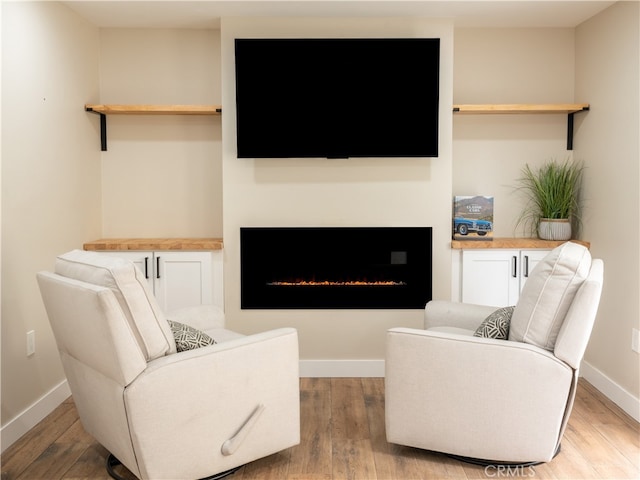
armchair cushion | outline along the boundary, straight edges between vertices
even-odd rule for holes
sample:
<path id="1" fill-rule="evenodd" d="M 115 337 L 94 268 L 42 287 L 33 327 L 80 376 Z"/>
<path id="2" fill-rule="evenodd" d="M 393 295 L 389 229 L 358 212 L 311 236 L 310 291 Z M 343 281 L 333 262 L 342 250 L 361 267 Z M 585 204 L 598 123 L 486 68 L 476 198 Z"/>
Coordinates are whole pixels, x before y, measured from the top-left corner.
<path id="1" fill-rule="evenodd" d="M 515 307 L 513 306 L 509 306 L 498 309 L 489 315 L 479 326 L 474 333 L 474 336 L 479 337 L 499 339 L 507 339 L 509 331 L 511 318 Z"/>
<path id="2" fill-rule="evenodd" d="M 166 312 L 167 319 L 185 324 L 205 332 L 212 329 L 220 329 L 225 327 L 225 315 L 222 309 L 213 305 L 194 305 L 196 306 L 183 307 L 172 311 Z"/>
<path id="3" fill-rule="evenodd" d="M 168 322 L 175 339 L 177 351 L 180 352 L 216 344 L 216 342 L 212 337 L 201 331 L 188 325 L 170 320 Z"/>
<path id="4" fill-rule="evenodd" d="M 591 256 L 588 249 L 582 245 L 571 242 L 566 242 L 553 250 L 536 265 L 524 286 L 512 317 L 508 339 L 532 344 L 548 350 L 553 350 L 559 332 L 567 312 L 574 299 L 576 293 L 588 275 L 591 267 Z"/>

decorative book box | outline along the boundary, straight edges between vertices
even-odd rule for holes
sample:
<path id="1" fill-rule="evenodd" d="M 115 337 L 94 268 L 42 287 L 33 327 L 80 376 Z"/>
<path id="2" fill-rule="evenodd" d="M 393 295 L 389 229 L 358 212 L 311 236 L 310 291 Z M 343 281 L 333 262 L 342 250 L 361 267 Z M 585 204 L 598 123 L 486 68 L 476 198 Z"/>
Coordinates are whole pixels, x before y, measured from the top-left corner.
<path id="1" fill-rule="evenodd" d="M 491 196 L 455 196 L 453 204 L 453 230 L 452 232 L 454 240 L 483 240 L 485 241 L 493 239 L 493 214 L 494 198 Z"/>

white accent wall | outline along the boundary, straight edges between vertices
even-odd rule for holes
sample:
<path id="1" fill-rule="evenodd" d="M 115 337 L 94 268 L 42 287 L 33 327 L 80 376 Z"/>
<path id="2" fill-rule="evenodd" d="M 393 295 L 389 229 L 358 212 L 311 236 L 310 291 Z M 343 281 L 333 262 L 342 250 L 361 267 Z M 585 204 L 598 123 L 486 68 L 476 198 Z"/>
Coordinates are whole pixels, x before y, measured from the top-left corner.
<path id="1" fill-rule="evenodd" d="M 392 19 L 346 19 L 278 18 L 260 19 L 224 18 L 221 27 L 223 102 L 223 207 L 225 250 L 225 305 L 229 326 L 243 332 L 250 333 L 281 326 L 293 326 L 299 330 L 301 360 L 378 360 L 384 358 L 385 331 L 392 326 L 422 326 L 422 310 L 240 310 L 240 269 L 239 230 L 244 226 L 433 226 L 433 297 L 442 299 L 450 296 L 451 152 L 452 79 L 453 65 L 453 27 L 451 21 L 400 18 Z M 251 37 L 441 37 L 440 94 L 440 156 L 436 158 L 356 158 L 336 160 L 320 159 L 238 159 L 236 153 L 233 39 Z M 394 92 L 381 92 L 372 102 L 379 104 L 381 116 L 385 115 L 384 103 Z M 269 122 L 269 111 L 264 111 L 264 121 Z M 273 98 L 273 108 L 278 109 L 277 99 Z"/>
<path id="2" fill-rule="evenodd" d="M 65 379 L 53 337 L 40 296 L 35 277 L 37 271 L 52 268 L 56 254 L 81 246 L 81 241 L 101 236 L 101 166 L 95 125 L 82 108 L 87 99 L 99 97 L 99 30 L 61 4 L 53 2 L 2 2 L 2 184 L 1 188 L 2 204 L 2 302 L 1 306 L 2 338 L 1 354 L 2 400 L 2 448 L 30 428 L 64 398 L 56 395 Z M 28 357 L 26 353 L 26 331 L 35 330 L 36 353 Z M 37 415 L 27 414 L 35 404 Z M 47 405 L 47 398 L 54 398 L 53 403 Z M 38 409 L 43 400 L 47 407 Z"/>
<path id="3" fill-rule="evenodd" d="M 574 28 L 455 28 L 454 104 L 559 103 L 584 102 L 589 103 L 589 99 L 574 98 Z M 516 223 L 524 202 L 514 187 L 514 180 L 519 177 L 524 164 L 529 164 L 534 168 L 552 159 L 563 160 L 573 154 L 566 149 L 567 115 L 453 115 L 453 195 L 494 195 L 494 236 L 499 237 L 530 236 Z"/>
<path id="4" fill-rule="evenodd" d="M 640 330 L 640 57 L 640 2 L 619 2 L 576 28 L 576 94 L 589 100 L 592 109 L 578 125 L 576 140 L 576 155 L 584 158 L 587 166 L 585 186 L 588 207 L 584 224 L 584 237 L 592 242 L 592 255 L 605 259 L 605 278 L 599 313 L 585 357 L 584 375 L 592 383 L 640 421 L 640 353 L 632 351 L 632 329 Z"/>
<path id="5" fill-rule="evenodd" d="M 129 237 L 222 237 L 221 116 L 111 115 L 107 117 L 107 151 L 102 153 L 102 181 L 103 195 L 102 236 L 110 238 Z M 220 36 L 218 30 L 188 29 L 100 29 L 100 96 L 84 101 L 108 104 L 221 104 L 220 60 Z"/>

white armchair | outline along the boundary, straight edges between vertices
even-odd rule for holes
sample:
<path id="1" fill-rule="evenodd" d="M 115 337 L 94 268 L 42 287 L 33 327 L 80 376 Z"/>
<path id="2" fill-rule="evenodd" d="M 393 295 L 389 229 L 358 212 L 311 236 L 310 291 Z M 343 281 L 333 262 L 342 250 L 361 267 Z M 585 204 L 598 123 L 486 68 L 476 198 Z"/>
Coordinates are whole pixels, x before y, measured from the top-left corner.
<path id="1" fill-rule="evenodd" d="M 245 337 L 224 328 L 224 314 L 213 306 L 184 309 L 171 317 L 175 321 L 186 324 L 192 319 L 195 327 L 218 343 L 178 352 L 173 332 L 151 293 L 143 276 L 131 262 L 110 256 L 76 250 L 56 258 L 55 273 L 39 272 L 37 278 L 68 382 L 84 429 L 140 479 L 197 479 L 229 471 L 249 462 L 298 444 L 300 440 L 298 341 L 296 329 L 283 328 Z"/>
<path id="2" fill-rule="evenodd" d="M 478 326 L 497 308 L 440 301 L 428 302 L 425 311 L 425 329 L 393 328 L 387 334 L 386 371 L 386 430 L 388 442 L 440 452 L 487 464 L 496 462 L 509 464 L 547 462 L 556 455 L 573 405 L 580 364 L 594 323 L 603 281 L 603 261 L 596 259 L 592 260 L 587 249 L 575 243 L 566 243 L 551 252 L 532 272 L 513 311 L 508 340 L 474 336 Z"/>

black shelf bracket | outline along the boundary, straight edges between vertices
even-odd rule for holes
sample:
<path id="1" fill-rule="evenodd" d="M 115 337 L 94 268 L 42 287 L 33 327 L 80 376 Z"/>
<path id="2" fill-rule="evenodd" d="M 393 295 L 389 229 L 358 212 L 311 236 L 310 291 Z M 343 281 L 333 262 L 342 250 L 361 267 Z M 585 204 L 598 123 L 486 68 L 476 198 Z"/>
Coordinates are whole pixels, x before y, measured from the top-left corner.
<path id="1" fill-rule="evenodd" d="M 86 107 L 85 110 L 88 112 L 96 114 L 100 116 L 100 120 L 101 142 L 101 151 L 107 151 L 107 129 L 106 114 L 99 112 L 97 112 L 90 107 Z"/>
<path id="2" fill-rule="evenodd" d="M 573 148 L 574 122 L 574 117 L 575 113 L 579 113 L 581 112 L 588 111 L 590 107 L 583 107 L 583 109 L 576 112 L 572 112 L 568 113 L 567 124 L 567 150 L 571 151 Z"/>

